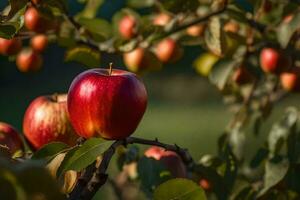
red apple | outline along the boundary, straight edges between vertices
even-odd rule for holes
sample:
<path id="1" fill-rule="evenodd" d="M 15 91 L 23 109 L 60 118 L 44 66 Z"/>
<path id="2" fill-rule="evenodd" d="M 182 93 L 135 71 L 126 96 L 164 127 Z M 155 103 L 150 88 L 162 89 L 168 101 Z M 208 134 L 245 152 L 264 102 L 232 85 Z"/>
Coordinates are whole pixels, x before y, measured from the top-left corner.
<path id="1" fill-rule="evenodd" d="M 138 73 L 146 71 L 151 71 L 160 70 L 162 67 L 161 63 L 153 53 L 146 49 L 139 47 L 130 52 L 126 53 L 124 53 L 123 58 L 125 64 L 128 69 L 133 72 Z"/>
<path id="2" fill-rule="evenodd" d="M 136 35 L 137 31 L 137 23 L 136 19 L 132 16 L 130 15 L 126 15 L 120 20 L 119 25 L 119 32 L 121 36 L 125 39 L 130 39 L 134 37 Z"/>
<path id="3" fill-rule="evenodd" d="M 10 153 L 13 154 L 17 151 L 23 149 L 23 144 L 19 134 L 15 128 L 8 124 L 3 122 L 0 122 L 0 145 L 2 145 L 8 147 Z"/>
<path id="4" fill-rule="evenodd" d="M 147 106 L 147 93 L 143 82 L 133 73 L 121 70 L 91 69 L 80 74 L 74 79 L 70 87 L 68 95 L 68 110 L 72 124 L 77 134 L 85 138 L 89 138 L 95 136 L 99 136 L 106 139 L 124 139 L 134 132 L 142 118 Z"/>
<path id="5" fill-rule="evenodd" d="M 294 68 L 294 69 L 288 72 L 285 72 L 280 75 L 280 78 L 281 84 L 283 88 L 284 89 L 288 91 L 295 92 L 300 92 L 300 69 L 298 68 Z"/>
<path id="6" fill-rule="evenodd" d="M 158 58 L 161 61 L 165 63 L 170 63 L 178 61 L 182 56 L 183 54 L 183 50 L 182 48 L 178 46 L 176 41 L 170 38 L 168 38 L 159 42 L 156 46 L 155 50 L 155 54 Z"/>
<path id="7" fill-rule="evenodd" d="M 209 181 L 207 179 L 203 178 L 199 180 L 199 185 L 206 191 L 211 189 L 211 185 Z"/>
<path id="8" fill-rule="evenodd" d="M 22 46 L 22 41 L 18 38 L 8 39 L 0 38 L 0 54 L 5 55 L 14 55 L 18 53 L 21 50 Z"/>
<path id="9" fill-rule="evenodd" d="M 153 146 L 151 147 L 145 151 L 144 155 L 149 158 L 153 158 L 156 160 L 162 161 L 162 162 L 171 173 L 174 177 L 179 178 L 185 178 L 186 176 L 186 168 L 183 162 L 179 156 L 174 152 L 172 151 L 168 151 L 163 148 L 155 146 Z"/>
<path id="10" fill-rule="evenodd" d="M 191 26 L 190 27 L 186 29 L 187 34 L 194 37 L 198 37 L 203 35 L 205 28 L 205 24 L 199 24 Z"/>
<path id="11" fill-rule="evenodd" d="M 235 21 L 231 20 L 225 24 L 224 27 L 224 31 L 227 32 L 237 33 L 240 29 L 240 25 Z"/>
<path id="12" fill-rule="evenodd" d="M 37 35 L 32 38 L 30 42 L 32 49 L 38 52 L 43 52 L 46 48 L 48 44 L 48 40 L 47 36 L 43 34 L 38 34 L 40 35 Z"/>
<path id="13" fill-rule="evenodd" d="M 261 67 L 264 72 L 269 73 L 279 74 L 284 71 L 288 70 L 291 66 L 292 64 L 291 57 L 288 56 L 284 54 L 285 53 L 281 51 L 273 48 L 265 48 L 261 51 L 260 56 L 260 63 Z"/>
<path id="14" fill-rule="evenodd" d="M 161 13 L 157 15 L 155 15 L 155 17 L 153 19 L 153 24 L 159 26 L 164 26 L 170 22 L 171 20 L 171 16 L 165 13 Z"/>
<path id="15" fill-rule="evenodd" d="M 74 145 L 76 142 L 77 136 L 74 131 L 70 122 L 67 110 L 67 95 L 53 95 L 51 96 L 41 96 L 33 100 L 27 109 L 24 116 L 23 125 L 23 131 L 27 140 L 31 143 L 34 148 L 39 149 L 44 145 L 51 142 L 58 141 L 63 142 L 70 145 Z"/>
<path id="16" fill-rule="evenodd" d="M 51 22 L 47 19 L 41 15 L 37 9 L 33 7 L 31 7 L 27 9 L 24 15 L 24 21 L 25 25 L 28 30 L 40 33 L 44 33 L 45 32 L 50 28 L 51 24 Z"/>
<path id="17" fill-rule="evenodd" d="M 234 72 L 232 76 L 233 81 L 237 83 L 239 85 L 248 84 L 246 83 L 251 83 L 253 81 L 254 77 L 249 71 L 246 67 L 242 66 L 238 68 L 234 71 Z"/>
<path id="18" fill-rule="evenodd" d="M 28 48 L 23 50 L 18 54 L 16 61 L 17 66 L 20 71 L 23 72 L 31 72 L 38 71 L 41 67 L 43 63 L 43 60 L 41 54 Z"/>

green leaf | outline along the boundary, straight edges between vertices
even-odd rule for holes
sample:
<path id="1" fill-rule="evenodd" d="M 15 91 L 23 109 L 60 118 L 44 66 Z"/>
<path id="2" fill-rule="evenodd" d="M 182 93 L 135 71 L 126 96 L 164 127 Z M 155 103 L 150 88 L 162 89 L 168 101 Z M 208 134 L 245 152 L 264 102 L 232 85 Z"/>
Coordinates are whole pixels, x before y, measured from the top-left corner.
<path id="1" fill-rule="evenodd" d="M 151 196 L 152 193 L 154 188 L 163 182 L 171 178 L 171 174 L 170 173 L 167 169 L 165 165 L 161 162 L 152 158 L 149 158 L 144 156 L 139 160 L 138 165 L 138 172 L 141 183 L 142 188 L 147 195 Z"/>
<path id="2" fill-rule="evenodd" d="M 92 139 L 87 140 L 82 146 L 75 148 L 67 153 L 57 172 L 58 177 L 62 175 L 65 171 L 70 170 L 74 170 L 79 171 L 86 167 L 95 161 L 97 157 L 103 154 L 105 150 L 109 149 L 108 148 L 112 143 L 112 141 L 108 141 L 100 138 L 90 138 Z"/>
<path id="3" fill-rule="evenodd" d="M 207 199 L 205 193 L 201 187 L 192 181 L 191 180 L 178 178 L 179 179 L 173 179 L 166 182 L 162 184 L 155 190 L 154 195 L 154 200 L 201 200 L 205 200 Z"/>
<path id="4" fill-rule="evenodd" d="M 106 20 L 98 18 L 89 19 L 89 18 L 78 17 L 77 19 L 76 17 L 76 21 L 85 28 L 93 34 L 97 35 L 94 37 L 101 37 L 105 39 L 109 38 L 110 37 L 112 33 L 112 29 L 110 25 Z"/>
<path id="5" fill-rule="evenodd" d="M 288 171 L 289 167 L 289 163 L 287 159 L 284 159 L 278 162 L 274 162 L 270 161 L 266 162 L 265 168 L 264 185 L 263 189 L 259 192 L 258 197 L 262 196 L 263 195 L 270 189 L 277 184 L 284 178 Z"/>
<path id="6" fill-rule="evenodd" d="M 210 81 L 218 87 L 218 89 L 223 90 L 230 75 L 233 69 L 238 65 L 239 65 L 239 62 L 234 60 L 228 59 L 221 59 L 215 64 L 209 76 Z"/>
<path id="7" fill-rule="evenodd" d="M 277 30 L 277 38 L 279 42 L 282 47 L 282 48 L 286 48 L 291 38 L 296 31 L 296 30 L 300 28 L 300 14 L 298 11 L 294 16 L 290 22 L 286 22 L 282 21 Z"/>
<path id="8" fill-rule="evenodd" d="M 63 150 L 69 147 L 65 143 L 59 142 L 55 142 L 44 145 L 43 147 L 33 154 L 32 158 L 33 160 L 44 159 L 50 160 L 51 158 Z"/>
<path id="9" fill-rule="evenodd" d="M 100 63 L 101 56 L 99 52 L 88 47 L 82 46 L 80 47 L 75 47 L 70 49 L 66 52 L 65 61 L 69 61 L 68 62 L 72 61 L 80 63 L 88 67 L 99 67 Z"/>
<path id="10" fill-rule="evenodd" d="M 219 56 L 225 55 L 224 54 L 226 50 L 227 46 L 227 44 L 225 34 L 223 30 L 223 24 L 220 18 L 218 17 L 212 17 L 209 22 L 205 32 L 205 41 L 207 46 L 210 50 L 213 53 Z"/>
<path id="11" fill-rule="evenodd" d="M 136 8 L 136 9 L 150 7 L 154 5 L 155 1 L 153 0 L 141 0 L 143 1 L 139 0 L 127 0 L 127 4 L 129 7 Z"/>
<path id="12" fill-rule="evenodd" d="M 19 11 L 24 9 L 26 6 L 28 2 L 28 0 L 9 0 L 10 8 L 10 10 L 6 19 L 7 20 L 11 19 L 12 18 L 18 13 L 19 13 Z"/>
<path id="13" fill-rule="evenodd" d="M 79 14 L 81 17 L 87 18 L 91 18 L 89 19 L 96 17 L 98 10 L 101 6 L 103 4 L 104 0 L 87 0 L 85 7 Z"/>
<path id="14" fill-rule="evenodd" d="M 43 4 L 44 3 L 48 6 L 52 7 L 52 9 L 54 9 L 60 12 L 66 13 L 68 9 L 68 5 L 67 0 L 43 0 Z"/>

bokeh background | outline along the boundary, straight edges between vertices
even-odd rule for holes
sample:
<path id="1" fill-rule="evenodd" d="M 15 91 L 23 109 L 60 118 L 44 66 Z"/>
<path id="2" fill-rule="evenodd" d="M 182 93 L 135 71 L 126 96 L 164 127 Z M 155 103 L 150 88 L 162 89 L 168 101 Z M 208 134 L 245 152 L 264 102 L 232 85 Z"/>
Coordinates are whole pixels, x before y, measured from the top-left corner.
<path id="1" fill-rule="evenodd" d="M 198 76 L 192 66 L 193 60 L 204 51 L 199 47 L 186 48 L 184 57 L 180 62 L 170 65 L 166 65 L 162 71 L 157 72 L 145 75 L 143 79 L 148 90 L 149 96 L 149 105 L 146 113 L 139 127 L 134 135 L 140 137 L 152 139 L 156 137 L 164 142 L 171 143 L 175 143 L 183 147 L 188 148 L 195 159 L 199 159 L 203 155 L 209 153 L 213 154 L 216 153 L 217 139 L 222 133 L 232 115 L 226 106 L 223 102 L 222 97 L 214 86 L 208 83 L 206 78 Z M 75 63 L 64 63 L 64 49 L 52 44 L 44 54 L 44 64 L 42 69 L 39 73 L 29 74 L 24 74 L 18 71 L 14 62 L 9 62 L 6 57 L 0 57 L 0 120 L 11 124 L 21 131 L 24 112 L 31 101 L 38 96 L 56 93 L 66 93 L 73 78 L 81 72 L 88 68 Z M 250 137 L 245 146 L 246 152 L 251 155 L 251 149 L 253 149 L 253 145 L 262 145 L 270 127 L 271 122 L 278 120 L 286 105 L 294 105 L 299 107 L 299 95 L 293 95 L 283 100 L 275 109 L 271 118 L 264 124 L 260 135 L 256 137 Z M 99 16 L 107 18 L 109 20 L 114 13 L 125 5 L 125 1 L 121 0 L 107 0 L 99 12 Z M 108 63 L 113 62 L 115 68 L 124 69 L 121 56 L 102 55 L 102 63 L 100 67 L 108 67 Z M 82 5 L 73 0 L 70 1 L 72 14 L 82 9 Z M 1 8 L 8 4 L 6 1 L 0 1 Z M 251 127 L 247 132 L 251 136 Z"/>

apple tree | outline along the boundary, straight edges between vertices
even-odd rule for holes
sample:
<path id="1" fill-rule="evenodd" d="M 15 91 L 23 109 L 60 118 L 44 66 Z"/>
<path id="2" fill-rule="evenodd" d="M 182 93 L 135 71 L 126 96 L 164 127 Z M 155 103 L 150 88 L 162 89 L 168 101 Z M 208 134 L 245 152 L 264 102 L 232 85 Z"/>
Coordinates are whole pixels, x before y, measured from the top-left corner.
<path id="1" fill-rule="evenodd" d="M 71 3 L 65 0 L 10 0 L 0 14 L 0 54 L 9 58 L 22 73 L 37 72 L 43 65 L 43 53 L 50 42 L 65 48 L 65 62 L 79 62 L 90 69 L 76 76 L 67 93 L 37 97 L 28 107 L 24 119 L 22 135 L 9 124 L 0 123 L 0 199 L 56 199 L 81 200 L 97 199 L 96 193 L 106 185 L 112 189 L 116 199 L 195 200 L 216 199 L 220 200 L 285 199 L 300 199 L 300 167 L 299 162 L 300 150 L 299 109 L 289 106 L 278 121 L 273 124 L 263 145 L 257 149 L 254 157 L 248 158 L 243 147 L 250 134 L 257 136 L 262 133 L 261 127 L 272 114 L 273 108 L 286 96 L 300 91 L 300 2 L 296 0 L 250 0 L 246 1 L 228 0 L 127 0 L 123 9 L 117 11 L 109 21 L 97 15 L 105 0 L 77 0 L 85 6 L 79 13 L 71 14 L 69 8 Z M 132 136 L 142 118 L 147 106 L 147 92 L 142 80 L 144 74 L 159 71 L 167 64 L 175 63 L 185 56 L 184 50 L 190 46 L 197 46 L 205 51 L 193 61 L 195 71 L 216 87 L 233 113 L 233 117 L 217 141 L 217 155 L 204 154 L 202 158 L 193 158 L 187 149 L 174 144 L 163 143 L 158 137 L 151 140 Z M 101 56 L 113 54 L 121 57 L 128 71 L 116 69 L 112 66 L 100 66 Z M 107 170 L 116 167 L 117 175 L 113 177 Z M 149 146 L 143 153 L 137 144 Z"/>

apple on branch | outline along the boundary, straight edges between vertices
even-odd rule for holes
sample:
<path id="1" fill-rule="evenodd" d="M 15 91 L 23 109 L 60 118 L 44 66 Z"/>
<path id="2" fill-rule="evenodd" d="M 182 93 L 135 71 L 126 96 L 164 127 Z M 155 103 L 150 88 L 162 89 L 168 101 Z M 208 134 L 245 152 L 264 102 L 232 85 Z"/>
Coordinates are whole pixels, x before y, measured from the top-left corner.
<path id="1" fill-rule="evenodd" d="M 0 122 L 0 145 L 4 146 L 2 147 L 7 147 L 10 153 L 13 154 L 17 151 L 19 150 L 23 150 L 23 145 L 20 135 L 16 129 L 10 125 L 6 123 L 2 122 Z"/>
<path id="2" fill-rule="evenodd" d="M 75 145 L 76 141 L 78 137 L 75 133 L 69 120 L 69 116 L 67 110 L 67 95 L 59 95 L 55 94 L 50 96 L 41 96 L 33 100 L 27 109 L 24 116 L 23 125 L 23 131 L 27 140 L 31 143 L 34 148 L 39 149 L 44 145 L 51 142 L 58 141 L 63 142 L 70 145 Z"/>
<path id="3" fill-rule="evenodd" d="M 142 118 L 146 109 L 147 103 L 147 94 L 146 89 L 142 81 L 134 74 L 130 72 L 110 68 L 112 69 L 91 69 L 80 74 L 73 80 L 68 93 L 68 110 L 71 122 L 77 134 L 85 138 L 95 137 L 99 136 L 106 139 L 124 139 L 134 132 Z"/>

